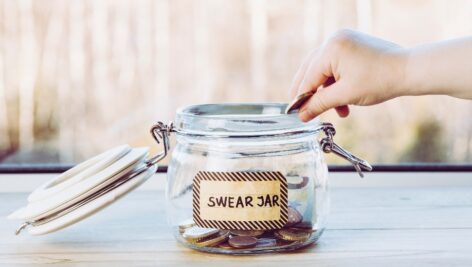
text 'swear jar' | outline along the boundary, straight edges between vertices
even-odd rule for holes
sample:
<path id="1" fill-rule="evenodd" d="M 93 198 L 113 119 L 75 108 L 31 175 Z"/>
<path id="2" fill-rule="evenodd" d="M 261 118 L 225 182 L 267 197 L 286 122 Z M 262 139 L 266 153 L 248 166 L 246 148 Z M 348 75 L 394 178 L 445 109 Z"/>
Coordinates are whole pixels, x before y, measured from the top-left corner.
<path id="1" fill-rule="evenodd" d="M 329 207 L 328 172 L 323 153 L 333 153 L 349 161 L 362 177 L 362 170 L 371 170 L 370 165 L 341 148 L 333 140 L 336 131 L 332 125 L 314 120 L 308 123 L 301 122 L 296 114 L 285 114 L 286 104 L 266 103 L 262 104 L 209 104 L 184 107 L 177 111 L 175 122 L 167 124 L 159 122 L 150 129 L 153 137 L 163 148 L 162 152 L 154 156 L 148 156 L 148 148 L 133 148 L 127 145 L 117 147 L 91 158 L 40 186 L 29 195 L 27 205 L 10 214 L 9 218 L 25 221 L 17 230 L 17 234 L 26 228 L 31 235 L 43 235 L 63 229 L 96 213 L 143 183 L 155 173 L 159 161 L 169 155 L 166 195 L 167 218 L 177 241 L 187 247 L 204 252 L 231 254 L 249 254 L 295 250 L 316 242 L 324 231 Z M 175 137 L 175 146 L 171 147 L 170 137 Z"/>

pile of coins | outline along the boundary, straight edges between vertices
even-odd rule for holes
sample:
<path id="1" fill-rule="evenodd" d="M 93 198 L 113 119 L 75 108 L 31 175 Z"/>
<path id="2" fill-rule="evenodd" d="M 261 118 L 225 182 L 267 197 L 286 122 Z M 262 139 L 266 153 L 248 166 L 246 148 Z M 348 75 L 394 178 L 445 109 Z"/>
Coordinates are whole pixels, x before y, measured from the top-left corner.
<path id="1" fill-rule="evenodd" d="M 224 229 L 203 228 L 196 225 L 192 219 L 185 220 L 178 225 L 178 229 L 181 241 L 199 247 L 211 247 L 226 250 L 233 250 L 237 251 L 250 250 L 267 250 L 284 248 L 299 244 L 304 244 L 315 232 L 312 222 L 315 215 L 311 212 L 313 209 L 314 198 L 313 194 L 308 194 L 306 190 L 310 181 L 309 177 L 296 175 L 287 175 L 287 187 L 290 193 L 290 199 L 293 205 L 289 203 L 288 210 L 288 219 L 283 228 L 271 230 L 246 230 Z M 307 218 L 303 217 L 299 210 L 303 212 Z"/>
<path id="2" fill-rule="evenodd" d="M 197 226 L 191 219 L 181 222 L 177 227 L 182 238 L 190 244 L 201 247 L 216 247 L 222 249 L 226 249 L 230 250 L 259 248 L 264 249 L 279 248 L 303 242 L 309 239 L 314 232 L 311 222 L 307 222 L 303 221 L 303 216 L 294 208 L 288 207 L 288 220 L 286 224 L 282 229 L 270 230 L 225 230 L 209 228 L 202 228 Z"/>

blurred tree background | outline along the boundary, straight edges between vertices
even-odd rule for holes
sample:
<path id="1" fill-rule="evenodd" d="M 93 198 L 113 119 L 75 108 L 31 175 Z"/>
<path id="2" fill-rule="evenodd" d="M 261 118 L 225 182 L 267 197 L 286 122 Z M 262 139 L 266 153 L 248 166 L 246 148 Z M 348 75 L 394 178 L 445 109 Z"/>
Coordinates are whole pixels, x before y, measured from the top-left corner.
<path id="1" fill-rule="evenodd" d="M 120 143 L 156 147 L 148 133 L 149 126 L 156 120 L 171 121 L 177 108 L 184 105 L 213 102 L 288 102 L 288 91 L 293 76 L 305 56 L 336 30 L 346 27 L 356 29 L 408 46 L 472 34 L 472 1 L 422 0 L 270 0 L 223 1 L 219 0 L 102 0 L 98 1 L 28 0 L 0 0 L 0 163 L 74 163 Z M 427 162 L 472 163 L 472 102 L 438 96 L 396 98 L 380 106 L 353 108 L 350 118 L 340 120 L 333 111 L 323 115 L 322 120 L 333 122 L 338 129 L 337 142 L 374 163 Z"/>
<path id="2" fill-rule="evenodd" d="M 413 137 L 410 141 L 411 143 L 407 145 L 404 155 L 401 158 L 402 161 L 411 161 L 415 162 L 420 160 L 426 162 L 447 162 L 447 139 L 444 135 L 444 131 L 440 122 L 433 119 L 426 119 L 415 125 Z"/>

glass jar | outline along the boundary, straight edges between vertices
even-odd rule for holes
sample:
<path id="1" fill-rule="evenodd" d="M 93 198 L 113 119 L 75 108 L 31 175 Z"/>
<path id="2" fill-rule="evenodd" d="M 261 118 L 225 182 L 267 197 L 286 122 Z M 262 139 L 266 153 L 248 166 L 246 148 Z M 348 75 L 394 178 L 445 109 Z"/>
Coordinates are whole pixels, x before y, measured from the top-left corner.
<path id="1" fill-rule="evenodd" d="M 295 250 L 316 242 L 324 230 L 329 208 L 328 171 L 321 151 L 333 152 L 351 161 L 359 170 L 368 164 L 343 150 L 331 141 L 335 131 L 331 124 L 321 124 L 316 120 L 303 124 L 295 114 L 284 114 L 286 104 L 208 104 L 185 107 L 178 110 L 175 125 L 158 124 L 151 130 L 157 141 L 164 139 L 164 153 L 158 160 L 166 155 L 169 145 L 168 136 L 174 131 L 176 138 L 176 143 L 168 169 L 168 176 L 166 192 L 166 207 L 168 220 L 176 240 L 185 246 L 200 251 L 229 254 L 247 254 Z M 317 137 L 322 129 L 328 135 L 319 142 Z"/>
<path id="2" fill-rule="evenodd" d="M 96 213 L 143 183 L 155 173 L 158 162 L 167 156 L 170 150 L 170 135 L 175 134 L 177 141 L 169 164 L 166 194 L 166 208 L 169 222 L 176 239 L 185 246 L 200 251 L 229 254 L 248 254 L 294 250 L 316 242 L 324 230 L 329 208 L 328 173 L 322 152 L 332 152 L 352 163 L 362 177 L 362 169 L 371 170 L 370 165 L 341 148 L 333 140 L 336 131 L 332 125 L 314 120 L 308 123 L 302 123 L 295 114 L 285 114 L 286 104 L 213 104 L 189 106 L 179 110 L 174 124 L 157 123 L 150 130 L 156 141 L 163 144 L 163 151 L 148 159 L 148 148 L 132 148 L 126 144 L 112 149 L 81 163 L 37 188 L 28 196 L 28 204 L 9 215 L 10 219 L 20 219 L 24 221 L 17 229 L 16 234 L 27 228 L 31 235 L 42 235 L 63 229 Z M 320 133 L 325 135 L 317 141 Z"/>

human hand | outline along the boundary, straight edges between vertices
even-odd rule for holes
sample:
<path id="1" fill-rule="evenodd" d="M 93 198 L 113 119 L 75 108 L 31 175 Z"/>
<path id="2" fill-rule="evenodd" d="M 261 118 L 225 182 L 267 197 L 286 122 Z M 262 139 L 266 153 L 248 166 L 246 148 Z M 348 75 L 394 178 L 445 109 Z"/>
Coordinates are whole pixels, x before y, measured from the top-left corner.
<path id="1" fill-rule="evenodd" d="M 291 97 L 310 91 L 317 92 L 300 108 L 299 116 L 302 121 L 308 121 L 333 107 L 342 118 L 349 115 L 349 105 L 371 105 L 386 101 L 402 94 L 401 89 L 405 74 L 404 73 L 406 61 L 406 50 L 395 44 L 364 34 L 350 30 L 341 30 L 326 41 L 321 48 L 313 51 L 306 59 L 296 74 L 291 89 Z"/>

